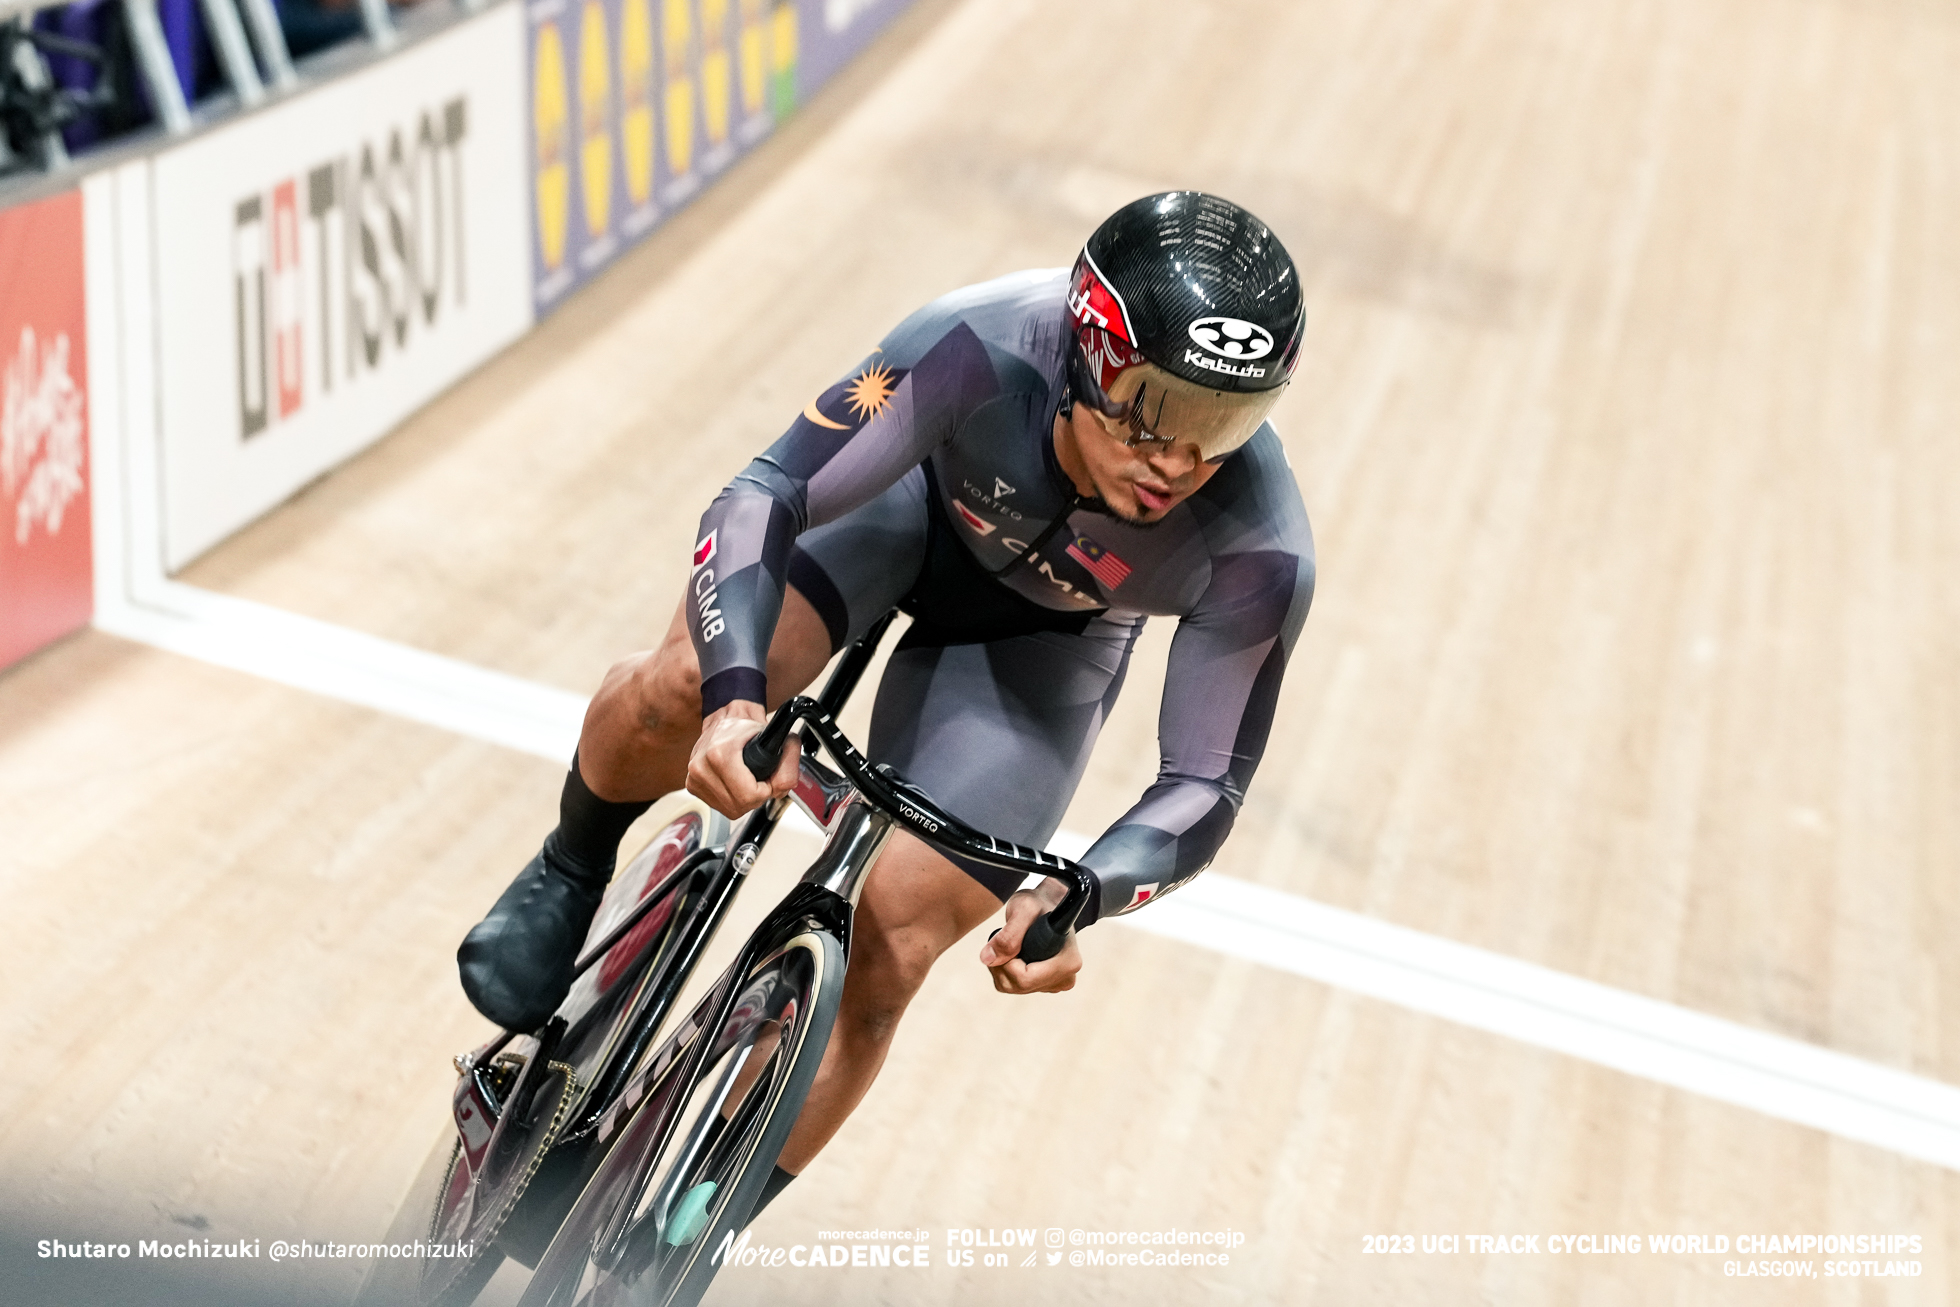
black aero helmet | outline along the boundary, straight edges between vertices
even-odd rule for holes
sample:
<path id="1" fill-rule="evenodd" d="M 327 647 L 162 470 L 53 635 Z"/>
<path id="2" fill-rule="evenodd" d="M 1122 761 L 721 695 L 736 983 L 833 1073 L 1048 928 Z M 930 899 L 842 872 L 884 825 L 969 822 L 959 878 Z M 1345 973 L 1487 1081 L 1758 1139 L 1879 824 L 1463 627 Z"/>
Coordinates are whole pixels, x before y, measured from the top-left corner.
<path id="1" fill-rule="evenodd" d="M 1303 315 L 1298 273 L 1285 248 L 1264 224 L 1240 206 L 1203 192 L 1173 191 L 1138 199 L 1114 213 L 1092 234 L 1075 264 L 1068 299 L 1073 340 L 1068 359 L 1071 398 L 1128 427 L 1129 439 L 1192 440 L 1210 457 L 1221 456 L 1250 438 L 1290 378 L 1298 356 Z"/>

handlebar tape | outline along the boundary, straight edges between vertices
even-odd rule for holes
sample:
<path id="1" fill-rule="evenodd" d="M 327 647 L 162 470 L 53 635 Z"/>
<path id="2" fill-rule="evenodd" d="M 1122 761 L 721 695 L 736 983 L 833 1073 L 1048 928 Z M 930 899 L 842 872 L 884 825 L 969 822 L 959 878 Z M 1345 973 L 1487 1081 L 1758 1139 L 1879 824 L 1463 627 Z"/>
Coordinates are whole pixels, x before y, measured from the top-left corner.
<path id="1" fill-rule="evenodd" d="M 1019 956 L 1024 962 L 1034 963 L 1050 959 L 1060 951 L 1066 939 L 1066 933 L 1055 929 L 1047 914 L 1039 916 L 1030 924 L 1023 937 Z"/>
<path id="2" fill-rule="evenodd" d="M 761 731 L 746 743 L 742 752 L 743 762 L 758 782 L 767 782 L 780 763 L 790 730 L 797 720 L 792 713 L 778 712 Z"/>

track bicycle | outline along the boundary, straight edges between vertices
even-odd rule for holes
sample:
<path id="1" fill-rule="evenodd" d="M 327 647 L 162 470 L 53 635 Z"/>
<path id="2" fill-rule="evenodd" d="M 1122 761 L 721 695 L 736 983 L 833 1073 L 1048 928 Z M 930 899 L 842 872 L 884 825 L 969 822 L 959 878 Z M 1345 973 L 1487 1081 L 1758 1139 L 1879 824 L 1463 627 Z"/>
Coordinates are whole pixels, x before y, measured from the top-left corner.
<path id="1" fill-rule="evenodd" d="M 687 813 L 670 824 L 609 885 L 564 1005 L 537 1032 L 507 1032 L 458 1059 L 453 1121 L 390 1228 L 389 1242 L 424 1241 L 433 1251 L 426 1259 L 377 1262 L 356 1303 L 456 1307 L 474 1300 L 507 1256 L 534 1268 L 520 1307 L 597 1307 L 611 1302 L 686 1307 L 698 1301 L 749 1218 L 816 1076 L 840 1002 L 848 963 L 853 910 L 866 875 L 895 829 L 906 828 L 939 849 L 1004 869 L 1056 877 L 1070 886 L 1061 904 L 1029 925 L 1019 956 L 1030 963 L 1054 956 L 1094 887 L 1088 872 L 1064 857 L 1000 840 L 966 826 L 888 766 L 869 764 L 834 722 L 893 619 L 889 613 L 845 653 L 819 696 L 784 703 L 744 749 L 744 762 L 759 780 L 772 774 L 793 729 L 803 742 L 796 789 L 758 808 L 735 830 L 716 814 Z M 823 850 L 702 998 L 676 1022 L 667 1018 L 751 868 L 793 801 L 826 833 Z M 819 744 L 835 766 L 813 756 Z"/>

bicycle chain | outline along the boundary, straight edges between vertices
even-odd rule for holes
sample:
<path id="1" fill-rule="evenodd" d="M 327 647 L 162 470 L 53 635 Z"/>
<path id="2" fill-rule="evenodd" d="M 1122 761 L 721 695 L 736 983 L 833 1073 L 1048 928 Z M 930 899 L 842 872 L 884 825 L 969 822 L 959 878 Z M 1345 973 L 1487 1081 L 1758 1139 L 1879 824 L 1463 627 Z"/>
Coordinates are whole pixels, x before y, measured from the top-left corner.
<path id="1" fill-rule="evenodd" d="M 577 1095 L 578 1079 L 575 1067 L 559 1061 L 547 1062 L 547 1072 L 561 1072 L 564 1077 L 564 1086 L 551 1119 L 544 1128 L 539 1141 L 522 1173 L 508 1184 L 509 1193 L 494 1221 L 478 1238 L 486 1250 L 495 1239 L 523 1196 L 570 1114 L 570 1108 Z M 435 1211 L 431 1213 L 429 1243 L 435 1243 L 442 1210 L 442 1202 L 454 1180 L 455 1170 L 461 1159 L 461 1139 L 453 1149 Z M 476 1260 L 472 1259 L 449 1276 L 441 1291 L 426 1300 L 432 1307 L 445 1307 L 447 1294 L 456 1281 Z"/>

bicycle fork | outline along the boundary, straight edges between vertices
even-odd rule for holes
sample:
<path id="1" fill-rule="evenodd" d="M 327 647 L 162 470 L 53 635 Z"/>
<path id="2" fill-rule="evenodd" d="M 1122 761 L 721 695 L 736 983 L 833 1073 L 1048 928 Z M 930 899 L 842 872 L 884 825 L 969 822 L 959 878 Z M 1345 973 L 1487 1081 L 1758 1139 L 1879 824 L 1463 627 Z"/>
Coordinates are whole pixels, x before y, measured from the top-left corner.
<path id="1" fill-rule="evenodd" d="M 646 1061 L 622 1098 L 643 1108 L 655 1108 L 654 1102 L 641 1102 L 641 1085 L 671 1076 L 678 1085 L 690 1082 L 725 1028 L 743 991 L 734 981 L 758 960 L 754 940 L 774 934 L 788 919 L 809 918 L 835 931 L 848 963 L 851 916 L 867 874 L 894 830 L 894 820 L 866 803 L 829 769 L 806 757 L 805 775 L 836 801 L 817 807 L 814 794 L 797 796 L 832 818 L 825 847 L 784 902 L 760 925 L 709 998 L 713 1005 L 671 1036 L 662 1049 Z M 656 1230 L 664 1232 L 684 1181 L 705 1144 L 754 1045 L 740 1049 L 720 1074 L 708 1104 L 692 1125 L 677 1158 L 652 1195 L 635 1209 L 653 1218 Z M 763 806 L 737 838 L 730 860 L 739 877 L 746 876 L 789 800 L 782 799 Z M 597 1244 L 620 1254 L 633 1211 L 619 1210 L 599 1237 Z M 669 1119 L 660 1134 L 679 1128 L 678 1120 Z M 658 1157 L 665 1148 L 655 1145 L 648 1157 Z M 677 1113 L 678 1101 L 666 1109 Z"/>

